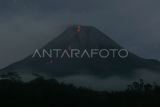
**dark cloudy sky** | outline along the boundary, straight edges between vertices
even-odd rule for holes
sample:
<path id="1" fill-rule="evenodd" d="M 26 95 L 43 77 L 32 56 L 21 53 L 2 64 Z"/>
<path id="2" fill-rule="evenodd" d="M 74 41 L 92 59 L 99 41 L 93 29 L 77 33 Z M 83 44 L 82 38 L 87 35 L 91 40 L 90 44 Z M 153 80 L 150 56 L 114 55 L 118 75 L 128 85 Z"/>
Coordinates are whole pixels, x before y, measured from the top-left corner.
<path id="1" fill-rule="evenodd" d="M 160 22 L 160 0 L 0 0 L 0 68 L 23 58 L 33 52 L 37 48 L 39 48 L 55 37 L 60 33 L 67 27 L 73 24 L 91 25 L 96 27 L 105 33 L 111 38 L 118 42 L 121 45 L 140 56 L 148 58 L 160 59 Z"/>

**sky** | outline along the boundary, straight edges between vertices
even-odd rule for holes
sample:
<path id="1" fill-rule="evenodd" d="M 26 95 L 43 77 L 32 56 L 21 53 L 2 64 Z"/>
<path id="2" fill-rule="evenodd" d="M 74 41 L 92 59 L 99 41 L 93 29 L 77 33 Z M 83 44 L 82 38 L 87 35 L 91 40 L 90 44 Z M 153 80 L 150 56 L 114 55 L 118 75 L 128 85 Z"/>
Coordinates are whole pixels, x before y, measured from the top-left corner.
<path id="1" fill-rule="evenodd" d="M 160 59 L 160 48 L 159 50 L 160 42 L 160 11 L 159 0 L 0 0 L 0 69 L 12 63 L 20 60 L 34 52 L 34 50 L 43 46 L 49 41 L 53 39 L 57 36 L 64 30 L 71 25 L 76 24 L 93 26 L 97 28 L 103 32 L 118 43 L 125 48 L 138 55 L 145 58 L 152 59 Z"/>

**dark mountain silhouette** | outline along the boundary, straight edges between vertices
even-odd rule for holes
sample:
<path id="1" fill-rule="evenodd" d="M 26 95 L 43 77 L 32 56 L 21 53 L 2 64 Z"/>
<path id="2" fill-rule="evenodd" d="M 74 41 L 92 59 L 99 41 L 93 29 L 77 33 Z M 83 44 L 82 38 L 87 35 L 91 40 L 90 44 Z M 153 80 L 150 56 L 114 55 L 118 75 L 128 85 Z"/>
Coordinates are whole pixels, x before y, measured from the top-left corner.
<path id="1" fill-rule="evenodd" d="M 134 70 L 143 69 L 148 69 L 158 71 L 160 71 L 160 64 L 158 61 L 154 60 L 150 60 L 139 57 L 134 54 L 130 52 L 129 51 L 128 57 L 124 58 L 120 58 L 116 56 L 115 58 L 109 56 L 108 58 L 103 59 L 98 57 L 90 58 L 86 57 L 82 58 L 69 58 L 65 57 L 61 58 L 51 58 L 47 57 L 43 58 L 36 57 L 32 58 L 33 54 L 30 55 L 26 58 L 20 61 L 10 65 L 7 67 L 1 70 L 1 73 L 14 72 L 28 74 L 38 74 L 38 75 L 42 73 L 48 75 L 52 77 L 59 77 L 72 75 L 77 74 L 87 74 L 94 75 L 98 77 L 105 77 L 113 75 L 117 75 L 128 76 L 132 75 L 134 72 Z M 88 26 L 82 26 L 80 27 L 80 31 L 77 31 L 77 27 L 78 26 L 74 25 L 65 30 L 63 33 L 56 38 L 51 41 L 46 45 L 40 49 L 39 48 L 39 52 L 42 52 L 43 49 L 49 50 L 50 49 L 77 49 L 82 50 L 87 49 L 85 50 L 98 49 L 125 49 L 108 37 L 100 31 L 94 27 Z"/>

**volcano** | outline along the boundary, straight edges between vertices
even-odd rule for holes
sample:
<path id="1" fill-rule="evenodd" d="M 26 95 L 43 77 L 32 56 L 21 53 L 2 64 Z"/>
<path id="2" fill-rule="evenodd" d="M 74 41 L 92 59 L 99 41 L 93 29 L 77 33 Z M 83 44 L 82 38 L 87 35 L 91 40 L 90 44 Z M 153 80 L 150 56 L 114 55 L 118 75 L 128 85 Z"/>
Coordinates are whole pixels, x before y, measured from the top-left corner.
<path id="1" fill-rule="evenodd" d="M 20 76 L 23 75 L 23 76 L 30 75 L 34 76 L 35 74 L 42 75 L 46 75 L 54 78 L 58 77 L 62 77 L 74 75 L 79 74 L 84 74 L 93 75 L 97 77 L 101 77 L 105 78 L 109 76 L 117 75 L 124 76 L 130 76 L 135 73 L 134 72 L 135 70 L 142 69 L 147 69 L 156 71 L 160 71 L 160 65 L 159 61 L 155 60 L 147 59 L 142 58 L 130 52 L 128 52 L 128 56 L 126 58 L 114 57 L 114 58 L 110 56 L 106 58 L 102 58 L 98 57 L 90 58 L 86 57 L 80 58 L 69 58 L 63 57 L 63 58 L 37 57 L 33 57 L 33 54 L 29 55 L 29 56 L 22 60 L 12 64 L 0 70 L 0 73 L 3 74 L 10 72 L 15 72 L 19 74 Z M 81 26 L 73 25 L 65 30 L 65 31 L 56 38 L 52 40 L 43 47 L 37 51 L 42 52 L 45 48 L 45 50 L 56 49 L 65 49 L 69 50 L 71 49 L 88 50 L 88 51 L 92 49 L 116 49 L 120 50 L 124 48 L 111 39 L 99 30 L 94 27 L 90 26 Z"/>

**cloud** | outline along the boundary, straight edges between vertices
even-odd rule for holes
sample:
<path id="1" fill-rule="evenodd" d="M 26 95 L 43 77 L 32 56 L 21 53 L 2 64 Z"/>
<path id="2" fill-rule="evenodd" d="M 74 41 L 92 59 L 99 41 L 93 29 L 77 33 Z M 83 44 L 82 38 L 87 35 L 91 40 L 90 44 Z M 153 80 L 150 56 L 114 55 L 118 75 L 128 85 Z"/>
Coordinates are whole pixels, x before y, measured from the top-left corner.
<path id="1" fill-rule="evenodd" d="M 136 72 L 135 70 L 136 76 L 132 77 L 133 78 L 128 78 L 122 77 L 118 75 L 112 76 L 105 78 L 97 78 L 96 76 L 86 75 L 80 75 L 70 76 L 66 77 L 56 78 L 58 81 L 63 82 L 68 84 L 72 84 L 71 83 L 75 85 L 76 86 L 81 87 L 79 86 L 84 87 L 95 90 L 102 91 L 106 90 L 111 91 L 123 90 L 127 89 L 127 86 L 132 84 L 133 82 L 138 81 L 140 80 L 138 79 L 143 79 L 145 83 L 150 83 L 157 82 L 155 83 L 160 84 L 160 73 L 155 72 L 147 70 L 137 70 Z"/>

